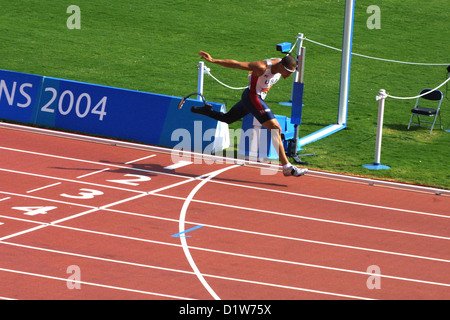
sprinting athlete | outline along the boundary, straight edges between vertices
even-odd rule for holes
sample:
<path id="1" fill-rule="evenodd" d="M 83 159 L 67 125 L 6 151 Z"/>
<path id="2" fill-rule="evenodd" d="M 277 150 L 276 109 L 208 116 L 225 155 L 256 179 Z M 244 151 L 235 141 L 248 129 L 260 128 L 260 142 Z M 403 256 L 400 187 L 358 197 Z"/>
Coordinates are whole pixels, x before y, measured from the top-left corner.
<path id="1" fill-rule="evenodd" d="M 279 123 L 272 112 L 270 108 L 264 101 L 268 91 L 279 80 L 281 76 L 285 79 L 295 72 L 296 66 L 296 59 L 288 55 L 282 59 L 276 58 L 262 61 L 244 62 L 228 59 L 213 59 L 210 54 L 200 50 L 199 54 L 203 60 L 226 67 L 250 71 L 249 78 L 249 87 L 244 90 L 240 101 L 236 104 L 226 113 L 219 112 L 211 109 L 211 106 L 195 107 L 190 108 L 193 113 L 201 114 L 229 124 L 241 119 L 245 116 L 250 113 L 266 128 L 271 131 L 275 130 L 278 134 L 272 137 L 274 145 L 279 147 L 278 154 L 283 167 L 283 174 L 286 176 L 302 176 L 309 170 L 299 168 L 291 164 L 286 155 L 282 141 L 281 128 Z"/>

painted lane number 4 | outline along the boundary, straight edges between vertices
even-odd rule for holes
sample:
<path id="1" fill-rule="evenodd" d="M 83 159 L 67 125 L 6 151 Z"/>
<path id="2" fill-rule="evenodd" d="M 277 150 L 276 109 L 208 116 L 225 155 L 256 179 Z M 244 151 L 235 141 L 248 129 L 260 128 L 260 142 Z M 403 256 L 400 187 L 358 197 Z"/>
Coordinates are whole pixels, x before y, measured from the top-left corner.
<path id="1" fill-rule="evenodd" d="M 32 207 L 12 207 L 12 209 L 23 211 L 25 215 L 32 216 L 34 216 L 40 214 L 46 214 L 50 211 L 58 208 L 54 206 L 34 206 Z"/>
<path id="2" fill-rule="evenodd" d="M 46 214 L 51 211 L 58 208 L 54 206 L 28 206 L 26 207 L 11 207 L 15 210 L 23 211 L 25 215 L 32 216 L 42 214 Z M 64 193 L 60 195 L 67 198 L 76 199 L 92 199 L 96 196 L 103 195 L 104 193 L 98 190 L 83 188 L 82 187 L 77 195 L 72 195 Z M 117 183 L 136 186 L 140 184 L 137 182 L 144 182 L 152 180 L 150 177 L 130 174 L 126 174 L 125 177 L 131 177 L 131 178 L 115 180 L 109 180 L 107 181 Z M 0 222 L 0 226 L 1 225 L 5 224 Z"/>

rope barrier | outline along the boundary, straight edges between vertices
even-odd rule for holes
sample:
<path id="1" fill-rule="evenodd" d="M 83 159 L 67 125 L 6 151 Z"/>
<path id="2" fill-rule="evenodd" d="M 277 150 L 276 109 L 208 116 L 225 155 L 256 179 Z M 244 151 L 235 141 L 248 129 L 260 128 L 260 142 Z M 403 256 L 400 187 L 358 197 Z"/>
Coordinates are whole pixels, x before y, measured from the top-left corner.
<path id="1" fill-rule="evenodd" d="M 224 86 L 230 89 L 237 90 L 242 90 L 248 87 L 249 86 L 241 87 L 232 87 L 228 85 L 227 85 L 219 80 L 210 73 L 210 68 L 205 67 L 204 69 L 204 73 L 208 74 L 211 77 L 216 81 L 223 86 Z"/>
<path id="2" fill-rule="evenodd" d="M 435 66 L 441 66 L 450 65 L 450 63 L 420 63 L 410 62 L 400 61 L 388 59 L 374 57 L 355 53 L 352 53 L 352 55 L 359 56 L 365 58 L 382 61 L 389 62 L 404 64 L 413 65 Z M 321 46 L 334 50 L 339 51 L 341 52 L 342 50 L 316 41 L 306 38 L 302 38 L 302 39 Z"/>
<path id="3" fill-rule="evenodd" d="M 391 98 L 404 100 L 411 99 L 415 99 L 421 97 L 430 93 L 431 92 L 435 91 L 441 87 L 445 84 L 450 80 L 450 77 L 437 87 L 423 94 L 417 96 L 411 97 L 398 97 L 387 94 L 385 94 L 385 97 L 390 97 Z M 379 95 L 378 97 L 377 95 L 377 101 L 378 99 Z M 380 97 L 383 98 L 385 98 L 384 97 Z"/>
<path id="4" fill-rule="evenodd" d="M 408 62 L 389 59 L 379 58 L 361 54 L 356 53 L 352 53 L 352 55 L 359 56 L 365 58 L 381 61 L 412 65 L 435 66 L 441 66 L 450 65 L 450 63 L 424 63 Z M 226 84 L 222 82 L 215 77 L 210 73 L 210 68 L 204 67 L 204 73 L 207 74 L 221 85 L 230 89 L 237 90 L 243 90 L 249 86 L 241 87 L 233 87 Z M 342 52 L 342 49 L 336 48 L 304 37 L 299 40 L 305 40 L 318 45 L 337 51 Z M 403 98 L 399 97 L 388 95 L 386 96 L 397 99 L 415 99 L 421 96 Z M 299 39 L 297 39 L 288 54 L 290 54 L 297 44 Z M 444 82 L 441 86 L 447 82 L 450 78 Z M 440 87 L 440 86 L 432 90 L 434 91 Z"/>

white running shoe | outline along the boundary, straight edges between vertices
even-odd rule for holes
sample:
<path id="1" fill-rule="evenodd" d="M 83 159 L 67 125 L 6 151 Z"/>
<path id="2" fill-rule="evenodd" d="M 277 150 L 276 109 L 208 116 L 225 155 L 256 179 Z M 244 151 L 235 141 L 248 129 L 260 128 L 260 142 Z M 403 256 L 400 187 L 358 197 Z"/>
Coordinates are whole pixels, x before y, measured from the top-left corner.
<path id="1" fill-rule="evenodd" d="M 283 166 L 283 172 L 284 176 L 293 176 L 298 177 L 303 175 L 307 173 L 308 171 L 308 169 L 303 169 L 292 165 L 292 166 L 285 168 Z"/>

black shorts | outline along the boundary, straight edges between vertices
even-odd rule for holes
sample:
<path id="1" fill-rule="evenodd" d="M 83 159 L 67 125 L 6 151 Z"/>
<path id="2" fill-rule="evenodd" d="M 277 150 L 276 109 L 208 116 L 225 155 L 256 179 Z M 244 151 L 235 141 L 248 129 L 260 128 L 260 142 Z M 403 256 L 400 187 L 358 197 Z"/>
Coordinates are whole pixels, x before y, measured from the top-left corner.
<path id="1" fill-rule="evenodd" d="M 251 96 L 248 88 L 242 93 L 241 100 L 237 103 L 226 113 L 219 112 L 214 110 L 209 110 L 206 115 L 217 120 L 230 124 L 239 120 L 250 113 L 262 124 L 265 122 L 275 118 L 275 117 L 270 108 L 261 98 L 260 96 Z"/>
<path id="2" fill-rule="evenodd" d="M 272 111 L 265 101 L 258 95 L 251 95 L 248 87 L 243 93 L 241 99 L 241 103 L 242 101 L 244 106 L 261 124 L 267 121 L 275 118 L 275 117 Z"/>
<path id="3" fill-rule="evenodd" d="M 218 114 L 213 117 L 218 120 L 223 121 L 230 124 L 241 119 L 245 116 L 250 113 L 262 124 L 267 121 L 275 118 L 275 117 L 270 108 L 261 98 L 260 96 L 255 96 L 251 97 L 250 93 L 248 88 L 242 93 L 241 100 L 232 107 L 227 113 L 223 114 Z"/>

